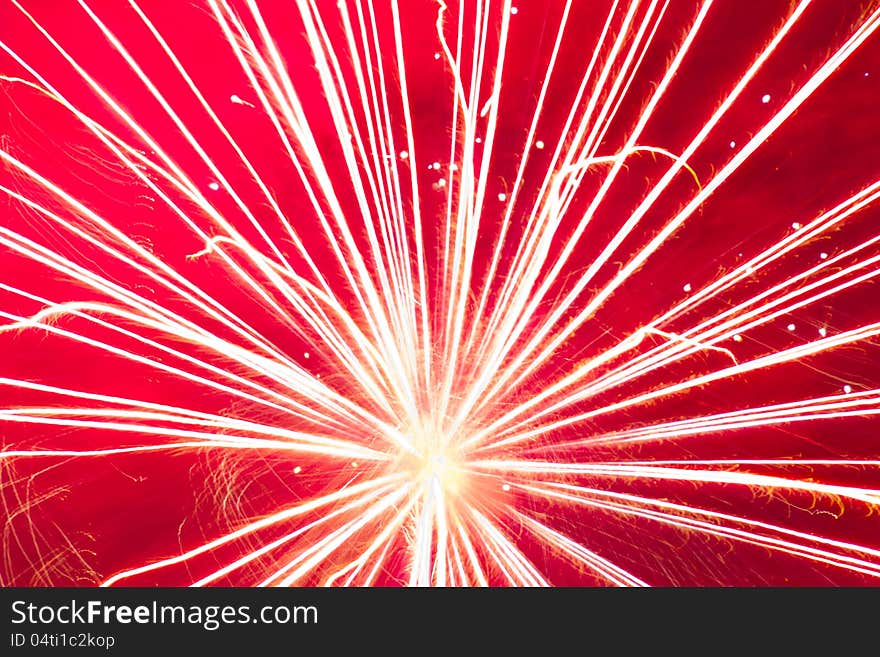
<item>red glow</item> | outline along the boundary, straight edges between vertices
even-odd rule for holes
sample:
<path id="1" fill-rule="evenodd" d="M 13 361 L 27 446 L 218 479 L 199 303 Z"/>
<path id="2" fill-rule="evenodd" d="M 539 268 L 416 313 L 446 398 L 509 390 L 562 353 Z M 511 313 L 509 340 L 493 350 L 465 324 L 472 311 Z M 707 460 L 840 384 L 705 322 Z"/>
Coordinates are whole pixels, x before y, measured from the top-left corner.
<path id="1" fill-rule="evenodd" d="M 0 328 L 0 502 L 4 511 L 2 585 L 341 585 L 876 585 L 880 572 L 880 450 L 875 436 L 880 403 L 878 335 L 880 103 L 880 4 L 859 2 L 465 0 L 461 3 L 241 0 L 17 3 L 0 2 Z"/>

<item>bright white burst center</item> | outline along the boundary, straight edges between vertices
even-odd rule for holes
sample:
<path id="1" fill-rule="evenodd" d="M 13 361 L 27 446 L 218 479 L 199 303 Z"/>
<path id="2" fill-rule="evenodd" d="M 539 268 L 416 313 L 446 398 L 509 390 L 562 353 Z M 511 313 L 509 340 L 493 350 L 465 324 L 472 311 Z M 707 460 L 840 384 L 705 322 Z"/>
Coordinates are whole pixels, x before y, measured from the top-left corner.
<path id="1" fill-rule="evenodd" d="M 456 454 L 439 442 L 422 446 L 419 450 L 420 455 L 416 460 L 414 471 L 414 484 L 423 486 L 427 488 L 438 487 L 442 494 L 446 496 L 460 492 L 463 476 L 463 471 L 460 460 Z"/>
<path id="2" fill-rule="evenodd" d="M 451 445 L 451 440 L 440 430 L 434 427 L 433 423 L 427 422 L 420 427 L 409 429 L 405 434 L 411 442 L 413 452 L 404 452 L 399 463 L 400 470 L 406 474 L 414 486 L 421 488 L 430 495 L 432 490 L 446 497 L 460 493 L 465 476 L 462 458 L 459 450 Z"/>

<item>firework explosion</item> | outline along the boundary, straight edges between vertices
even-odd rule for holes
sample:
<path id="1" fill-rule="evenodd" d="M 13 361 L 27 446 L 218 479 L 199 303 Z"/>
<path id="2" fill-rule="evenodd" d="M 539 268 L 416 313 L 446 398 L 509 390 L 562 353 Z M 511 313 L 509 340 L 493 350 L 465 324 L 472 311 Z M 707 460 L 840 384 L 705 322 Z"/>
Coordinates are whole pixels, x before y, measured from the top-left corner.
<path id="1" fill-rule="evenodd" d="M 880 99 L 880 6 L 875 2 L 601 0 L 326 1 L 201 0 L 197 3 L 3 0 L 0 10 L 0 189 L 3 199 L 0 223 L 0 491 L 4 585 L 629 585 L 876 584 L 880 575 L 880 445 L 873 429 L 880 409 L 880 309 L 875 278 L 880 274 L 880 129 L 876 120 Z"/>

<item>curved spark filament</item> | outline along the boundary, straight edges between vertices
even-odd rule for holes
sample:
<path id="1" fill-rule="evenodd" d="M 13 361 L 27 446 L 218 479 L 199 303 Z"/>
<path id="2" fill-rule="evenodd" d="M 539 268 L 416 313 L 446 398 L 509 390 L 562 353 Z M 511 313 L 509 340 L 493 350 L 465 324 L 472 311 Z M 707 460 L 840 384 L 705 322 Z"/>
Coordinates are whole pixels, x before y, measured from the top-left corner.
<path id="1" fill-rule="evenodd" d="M 863 85 L 875 65 L 880 5 L 797 1 L 780 14 L 770 6 L 737 23 L 734 0 L 604 0 L 598 3 L 428 2 L 205 0 L 180 10 L 199 32 L 198 42 L 186 43 L 166 7 L 135 0 L 112 7 L 78 0 L 52 14 L 36 4 L 11 0 L 0 11 L 0 99 L 7 117 L 0 126 L 0 491 L 4 552 L 0 582 L 289 586 L 541 586 L 571 584 L 625 586 L 756 581 L 873 583 L 880 575 L 880 458 L 873 440 L 880 404 L 877 364 L 880 323 L 873 292 L 880 274 L 880 181 L 876 167 L 876 91 Z M 148 507 L 150 540 L 114 555 L 114 525 Z M 717 40 L 720 31 L 745 35 L 736 48 Z"/>

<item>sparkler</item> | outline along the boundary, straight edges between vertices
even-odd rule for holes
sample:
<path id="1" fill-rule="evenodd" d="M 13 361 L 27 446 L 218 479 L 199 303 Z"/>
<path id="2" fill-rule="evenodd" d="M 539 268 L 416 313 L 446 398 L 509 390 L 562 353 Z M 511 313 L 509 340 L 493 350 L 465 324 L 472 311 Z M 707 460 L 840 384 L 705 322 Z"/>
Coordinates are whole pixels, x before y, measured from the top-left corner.
<path id="1" fill-rule="evenodd" d="M 491 585 L 866 584 L 880 579 L 880 452 L 873 432 L 879 412 L 876 279 L 880 271 L 876 118 L 880 5 L 842 2 L 755 3 L 744 18 L 741 3 L 645 0 L 408 2 L 211 0 L 186 8 L 137 0 L 111 4 L 82 0 L 51 7 L 7 0 L 0 11 L 3 97 L 0 316 L 0 465 L 5 584 L 372 585 Z"/>

